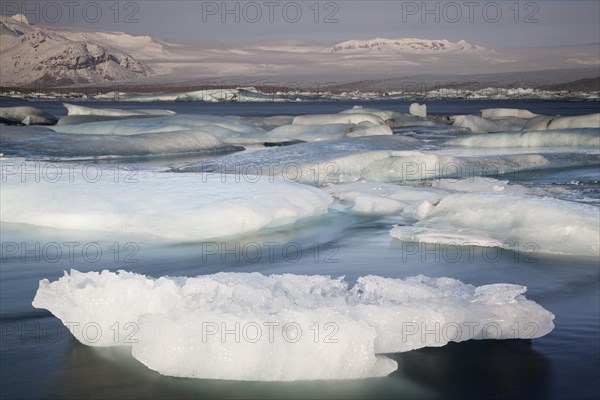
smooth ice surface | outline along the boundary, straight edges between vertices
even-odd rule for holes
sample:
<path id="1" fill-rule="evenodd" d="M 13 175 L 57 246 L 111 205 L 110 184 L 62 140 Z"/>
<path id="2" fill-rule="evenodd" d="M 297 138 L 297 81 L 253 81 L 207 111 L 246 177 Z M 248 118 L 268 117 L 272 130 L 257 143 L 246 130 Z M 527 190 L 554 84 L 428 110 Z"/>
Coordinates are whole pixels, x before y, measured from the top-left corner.
<path id="1" fill-rule="evenodd" d="M 0 107 L 0 122 L 4 122 L 16 124 L 31 125 L 53 125 L 57 123 L 58 119 L 38 108 L 27 106 L 16 106 L 14 107 Z"/>
<path id="2" fill-rule="evenodd" d="M 6 154 L 25 156 L 60 158 L 91 158 L 140 157 L 163 155 L 204 153 L 234 151 L 244 150 L 243 148 L 224 143 L 209 133 L 199 130 L 191 130 L 164 132 L 156 132 L 123 136 L 100 134 L 57 133 L 50 130 L 32 129 L 32 127 L 4 127 L 0 133 L 2 151 Z"/>
<path id="3" fill-rule="evenodd" d="M 175 115 L 175 111 L 155 109 L 122 109 L 96 108 L 88 107 L 65 103 L 62 104 L 67 110 L 69 116 L 79 116 L 83 115 L 104 116 L 116 117 L 131 116 L 136 116 L 151 115 L 155 116 L 162 115 Z"/>
<path id="4" fill-rule="evenodd" d="M 590 256 L 597 257 L 600 253 L 600 228 L 598 224 L 599 210 L 594 206 L 550 198 L 532 197 L 524 195 L 471 193 L 451 195 L 441 200 L 427 217 L 411 226 L 398 226 L 393 228 L 390 233 L 394 237 L 403 241 L 420 242 L 454 245 L 472 245 L 492 247 L 499 247 L 516 250 L 527 249 L 534 253 L 560 254 Z"/>
<path id="5" fill-rule="evenodd" d="M 192 241 L 238 234 L 294 223 L 300 219 L 326 213 L 332 199 L 328 194 L 314 188 L 277 179 L 245 180 L 237 181 L 232 177 L 224 182 L 221 176 L 210 174 L 179 174 L 92 168 L 87 164 L 83 166 L 55 165 L 48 166 L 46 172 L 39 172 L 40 164 L 3 161 L 0 221 L 55 228 L 123 233 L 166 240 Z M 38 178 L 23 179 L 23 171 L 37 171 Z"/>
<path id="6" fill-rule="evenodd" d="M 92 346 L 132 346 L 132 355 L 151 369 L 170 376 L 239 380 L 276 381 L 324 379 L 348 379 L 388 375 L 397 368 L 396 362 L 376 354 L 407 351 L 428 346 L 442 346 L 451 341 L 474 339 L 505 339 L 541 337 L 552 331 L 554 315 L 523 296 L 526 287 L 509 284 L 497 284 L 475 287 L 451 278 L 429 278 L 421 275 L 404 279 L 385 278 L 373 275 L 360 277 L 352 288 L 342 279 L 325 276 L 275 275 L 266 276 L 258 273 L 222 273 L 191 278 L 181 277 L 163 277 L 156 279 L 125 271 L 113 272 L 106 271 L 82 273 L 73 270 L 56 281 L 41 280 L 33 303 L 34 307 L 48 309 L 66 325 L 80 342 Z"/>
<path id="7" fill-rule="evenodd" d="M 565 129 L 550 131 L 524 132 L 522 133 L 497 133 L 486 135 L 478 135 L 453 139 L 445 144 L 472 147 L 496 147 L 501 148 L 524 147 L 581 147 L 600 148 L 600 130 L 591 128 L 576 128 L 574 129 Z"/>

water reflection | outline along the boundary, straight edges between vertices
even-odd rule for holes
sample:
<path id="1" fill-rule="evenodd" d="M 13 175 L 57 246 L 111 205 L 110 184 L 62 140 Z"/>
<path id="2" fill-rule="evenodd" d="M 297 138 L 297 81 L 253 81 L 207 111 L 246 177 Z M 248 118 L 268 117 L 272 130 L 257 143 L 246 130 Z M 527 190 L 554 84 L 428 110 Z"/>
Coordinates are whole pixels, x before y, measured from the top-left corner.
<path id="1" fill-rule="evenodd" d="M 428 387 L 437 388 L 444 398 L 486 398 L 495 397 L 542 398 L 546 397 L 551 377 L 551 363 L 545 356 L 532 348 L 530 340 L 510 340 L 500 341 L 487 340 L 483 341 L 470 341 L 459 343 L 452 343 L 440 348 L 425 348 L 392 356 L 399 362 L 399 370 L 395 373 L 404 375 L 410 380 Z"/>
<path id="2" fill-rule="evenodd" d="M 337 381 L 277 382 L 248 382 L 192 379 L 167 377 L 148 369 L 130 356 L 130 348 L 91 348 L 74 342 L 69 344 L 68 356 L 60 369 L 60 374 L 50 392 L 42 396 L 69 398 L 117 398 L 121 399 L 138 398 L 150 399 L 169 398 L 190 398 L 287 399 L 340 398 L 349 399 L 372 398 L 438 398 L 435 393 L 401 375 L 391 377 L 359 380 Z"/>

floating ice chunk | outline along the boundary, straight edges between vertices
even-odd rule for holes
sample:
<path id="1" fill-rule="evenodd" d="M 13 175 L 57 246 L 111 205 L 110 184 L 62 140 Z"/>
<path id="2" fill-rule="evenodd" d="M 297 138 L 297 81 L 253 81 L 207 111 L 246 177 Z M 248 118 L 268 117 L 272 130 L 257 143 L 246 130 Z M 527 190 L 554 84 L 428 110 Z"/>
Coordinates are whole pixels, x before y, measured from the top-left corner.
<path id="1" fill-rule="evenodd" d="M 260 127 L 264 129 L 271 130 L 277 127 L 287 125 L 291 125 L 293 121 L 294 117 L 292 116 L 278 116 L 262 117 L 255 117 L 229 116 L 226 118 L 238 120 Z"/>
<path id="2" fill-rule="evenodd" d="M 498 133 L 487 135 L 476 135 L 468 137 L 451 139 L 445 143 L 451 145 L 474 147 L 496 147 L 501 148 L 524 147 L 585 147 L 598 148 L 600 145 L 600 133 L 597 129 L 585 128 L 576 128 L 551 131 L 524 132 L 522 133 Z"/>
<path id="3" fill-rule="evenodd" d="M 529 131 L 559 130 L 562 129 L 585 128 L 600 128 L 600 113 L 594 114 L 578 116 L 562 117 L 537 116 L 530 119 L 523 129 Z"/>
<path id="4" fill-rule="evenodd" d="M 33 302 L 34 307 L 48 309 L 65 324 L 79 341 L 90 346 L 132 346 L 132 355 L 151 369 L 170 376 L 219 379 L 277 381 L 324 379 L 348 379 L 387 375 L 396 369 L 396 362 L 376 354 L 408 351 L 427 346 L 443 346 L 449 342 L 473 339 L 507 339 L 540 337 L 552 331 L 554 315 L 523 296 L 526 288 L 518 285 L 500 284 L 475 287 L 450 278 L 428 278 L 423 276 L 401 279 L 368 276 L 359 278 L 352 288 L 341 278 L 334 279 L 324 276 L 278 275 L 265 276 L 257 273 L 222 273 L 192 278 L 176 278 L 162 277 L 156 280 L 125 271 L 80 273 L 73 270 L 56 281 L 42 280 Z"/>
<path id="5" fill-rule="evenodd" d="M 281 138 L 297 139 L 307 141 L 313 141 L 337 139 L 344 137 L 353 130 L 355 125 L 351 124 L 337 124 L 315 125 L 302 125 L 294 124 L 292 125 L 286 125 L 277 127 L 269 132 L 269 136 Z"/>
<path id="6" fill-rule="evenodd" d="M 275 227 L 294 223 L 303 218 L 324 214 L 332 200 L 330 196 L 318 189 L 276 179 L 251 180 L 245 179 L 238 181 L 232 178 L 224 182 L 221 176 L 213 175 L 158 173 L 136 171 L 119 175 L 123 180 L 115 179 L 115 171 L 97 170 L 90 172 L 87 166 L 58 169 L 64 176 L 56 182 L 52 179 L 29 179 L 23 182 L 20 171 L 11 164 L 2 171 L 10 171 L 2 185 L 0 219 L 4 222 L 20 223 L 53 228 L 116 232 L 169 240 L 196 241 L 209 238 L 240 234 L 268 227 Z M 17 166 L 24 170 L 35 170 L 36 166 L 26 164 Z M 60 166 L 54 167 L 49 163 L 47 167 L 54 173 Z"/>
<path id="7" fill-rule="evenodd" d="M 352 131 L 345 136 L 349 137 L 372 136 L 378 136 L 393 135 L 393 131 L 389 126 L 385 125 L 374 125 L 366 121 L 356 125 Z"/>
<path id="8" fill-rule="evenodd" d="M 15 107 L 0 107 L 0 122 L 3 122 L 12 124 L 35 125 L 55 125 L 59 119 L 37 108 L 28 106 L 17 106 Z"/>
<path id="9" fill-rule="evenodd" d="M 360 179 L 362 169 L 373 161 L 388 157 L 395 150 L 419 147 L 423 143 L 416 139 L 397 135 L 389 136 L 379 136 L 348 138 L 316 142 L 303 143 L 292 146 L 271 148 L 264 151 L 234 154 L 210 160 L 192 164 L 179 168 L 177 172 L 215 172 L 227 174 L 246 174 L 282 176 L 287 180 L 318 185 L 325 183 L 352 181 Z"/>
<path id="10" fill-rule="evenodd" d="M 455 117 L 453 126 L 461 128 L 466 128 L 470 129 L 474 133 L 482 133 L 497 132 L 503 129 L 493 121 L 474 115 L 459 115 Z"/>
<path id="11" fill-rule="evenodd" d="M 59 133 L 48 131 L 33 130 L 29 127 L 13 127 L 13 129 L 3 129 L 0 133 L 3 151 L 11 155 L 59 158 L 90 158 L 143 157 L 160 155 L 189 154 L 236 151 L 244 148 L 224 143 L 212 135 L 203 131 L 191 130 L 167 132 L 160 132 L 122 136 L 91 134 Z"/>
<path id="12" fill-rule="evenodd" d="M 499 108 L 492 108 L 490 109 L 485 109 L 481 110 L 481 117 L 488 119 L 502 118 L 509 117 L 524 118 L 529 119 L 534 117 L 538 115 L 530 112 L 530 111 L 523 109 Z"/>
<path id="13" fill-rule="evenodd" d="M 524 131 L 542 131 L 547 130 L 550 124 L 556 117 L 545 116 L 543 115 L 538 115 L 528 120 L 526 124 L 523 128 Z"/>
<path id="14" fill-rule="evenodd" d="M 435 206 L 431 203 L 429 201 L 425 200 L 420 204 L 419 205 L 416 210 L 414 215 L 416 219 L 421 220 L 427 217 L 433 210 Z"/>
<path id="15" fill-rule="evenodd" d="M 397 226 L 391 232 L 392 236 L 405 241 L 428 242 L 446 244 L 452 243 L 485 246 L 495 246 L 511 249 L 527 249 L 534 253 L 540 253 L 595 256 L 600 255 L 600 230 L 597 207 L 550 198 L 497 194 L 458 194 L 446 197 L 440 201 L 428 217 L 412 226 Z"/>
<path id="16" fill-rule="evenodd" d="M 455 157 L 441 153 L 425 152 L 403 149 L 413 149 L 422 146 L 422 142 L 406 136 L 395 135 L 354 138 L 297 144 L 293 146 L 273 148 L 264 151 L 239 153 L 187 165 L 178 169 L 177 172 L 215 172 L 223 174 L 245 174 L 282 176 L 287 180 L 315 185 L 334 184 L 364 180 L 380 182 L 402 182 L 449 178 L 460 178 L 476 176 L 491 176 L 514 172 L 537 171 L 553 168 L 596 165 L 600 162 L 600 155 L 583 152 L 564 152 L 537 154 L 522 154 L 522 152 L 494 155 L 461 156 Z"/>
<path id="17" fill-rule="evenodd" d="M 465 179 L 442 179 L 432 181 L 432 187 L 447 190 L 459 192 L 477 192 L 500 193 L 523 194 L 533 194 L 534 190 L 518 184 L 511 184 L 507 181 L 500 180 L 489 177 L 479 177 L 473 176 Z"/>
<path id="18" fill-rule="evenodd" d="M 83 115 L 96 116 L 121 117 L 126 116 L 139 116 L 150 115 L 154 116 L 171 115 L 175 115 L 176 113 L 170 110 L 150 109 L 121 109 L 99 108 L 86 107 L 67 103 L 63 103 L 63 105 L 67 110 L 69 116 L 79 116 Z"/>
<path id="19" fill-rule="evenodd" d="M 491 176 L 516 172 L 539 171 L 546 169 L 577 166 L 598 165 L 600 158 L 599 154 L 573 153 L 564 152 L 541 154 L 514 154 L 504 151 L 509 154 L 473 156 L 450 156 L 443 153 L 412 151 L 394 151 L 386 154 L 373 155 L 369 158 L 355 156 L 346 163 L 351 165 L 354 171 L 359 170 L 359 179 L 382 182 L 404 182 L 439 179 L 444 178 L 461 178 L 477 176 Z M 341 162 L 338 170 L 343 171 Z"/>
<path id="20" fill-rule="evenodd" d="M 424 104 L 412 103 L 409 108 L 409 113 L 412 115 L 424 118 L 428 117 L 427 116 L 427 108 L 426 104 Z"/>
<path id="21" fill-rule="evenodd" d="M 75 115 L 71 116 L 66 116 L 62 117 L 58 120 L 57 125 L 70 125 L 91 123 L 105 121 L 112 121 L 116 119 L 129 119 L 133 118 L 138 119 L 144 116 L 126 116 L 118 117 L 112 116 L 90 115 Z M 145 117 L 151 118 L 154 116 L 150 115 Z"/>
<path id="22" fill-rule="evenodd" d="M 448 126 L 444 124 L 440 124 L 438 118 L 433 119 L 432 117 L 427 119 L 409 114 L 401 114 L 399 113 L 394 116 L 394 119 L 386 121 L 386 124 L 393 128 L 404 127 L 428 127 L 448 129 Z"/>
<path id="23" fill-rule="evenodd" d="M 135 118 L 96 122 L 74 125 L 65 125 L 55 126 L 53 129 L 58 132 L 85 134 L 97 134 L 130 135 L 142 133 L 161 132 L 168 132 L 180 130 L 202 130 L 220 138 L 225 137 L 234 133 L 266 133 L 266 131 L 249 122 L 230 118 L 208 115 L 196 115 L 178 114 L 180 115 L 148 118 Z"/>
<path id="24" fill-rule="evenodd" d="M 370 182 L 354 182 L 345 184 L 329 186 L 323 189 L 340 202 L 350 204 L 353 211 L 362 213 L 375 214 L 388 214 L 401 213 L 406 216 L 413 217 L 419 217 L 419 212 L 418 207 L 425 201 L 436 203 L 442 198 L 450 193 L 442 190 L 395 185 L 397 184 Z M 406 209 L 406 214 L 402 211 Z"/>
<path id="25" fill-rule="evenodd" d="M 385 121 L 389 120 L 393 118 L 400 113 L 393 112 L 393 111 L 362 107 L 363 106 L 355 106 L 351 109 L 346 110 L 339 112 L 345 114 L 365 114 L 363 113 L 375 115 Z"/>
<path id="26" fill-rule="evenodd" d="M 296 116 L 293 121 L 293 124 L 304 125 L 344 124 L 358 124 L 366 121 L 371 123 L 374 125 L 382 125 L 386 123 L 382 118 L 376 115 L 367 113 L 342 113 L 338 114 L 317 114 Z"/>
<path id="27" fill-rule="evenodd" d="M 139 342 L 133 345 L 132 355 L 146 366 L 164 375 L 190 378 L 256 381 L 278 381 L 352 379 L 385 376 L 397 369 L 397 363 L 389 358 L 377 356 L 374 349 L 375 329 L 365 323 L 326 309 L 296 311 L 292 309 L 277 313 L 251 312 L 246 315 L 240 313 L 193 311 L 182 317 L 152 314 L 140 319 Z M 238 326 L 240 330 L 238 344 L 231 334 L 223 341 L 223 333 L 215 330 L 235 330 Z M 320 337 L 315 341 L 316 328 Z M 203 328 L 206 342 L 202 343 Z M 215 334 L 206 335 L 207 331 Z M 333 333 L 334 339 L 328 338 Z"/>
<path id="28" fill-rule="evenodd" d="M 600 128 L 600 112 L 595 114 L 577 116 L 559 117 L 552 120 L 549 125 L 547 129 L 550 130 L 562 129 L 579 128 Z"/>

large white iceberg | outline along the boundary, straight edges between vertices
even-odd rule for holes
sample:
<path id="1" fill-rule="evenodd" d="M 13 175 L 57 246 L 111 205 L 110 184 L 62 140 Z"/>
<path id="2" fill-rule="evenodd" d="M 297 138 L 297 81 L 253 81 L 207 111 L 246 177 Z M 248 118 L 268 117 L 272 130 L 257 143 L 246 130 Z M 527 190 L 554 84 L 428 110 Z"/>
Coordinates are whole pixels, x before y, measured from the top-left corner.
<path id="1" fill-rule="evenodd" d="M 71 271 L 56 281 L 42 280 L 33 302 L 34 307 L 47 309 L 60 319 L 81 343 L 92 346 L 131 346 L 133 356 L 151 369 L 170 376 L 236 380 L 276 381 L 361 378 L 387 375 L 397 368 L 396 362 L 378 354 L 407 351 L 428 346 L 442 346 L 451 341 L 458 342 L 471 339 L 508 339 L 541 337 L 552 331 L 554 315 L 522 295 L 527 289 L 520 285 L 498 284 L 475 287 L 450 278 L 430 278 L 423 276 L 401 279 L 372 276 L 360 277 L 352 288 L 343 279 L 324 276 L 277 275 L 264 276 L 258 273 L 220 273 L 208 276 L 151 279 L 145 276 L 123 271 L 82 273 Z"/>
<path id="2" fill-rule="evenodd" d="M 451 195 L 442 199 L 425 218 L 411 226 L 398 226 L 393 228 L 390 233 L 394 237 L 403 241 L 491 247 L 500 247 L 518 251 L 525 249 L 531 253 L 561 254 L 598 257 L 600 253 L 600 227 L 598 223 L 598 208 L 592 205 L 581 204 L 552 198 L 510 194 L 467 193 Z"/>
<path id="3" fill-rule="evenodd" d="M 84 164 L 80 166 L 3 161 L 0 221 L 55 228 L 114 232 L 169 240 L 198 241 L 209 238 L 233 235 L 294 223 L 300 219 L 326 213 L 332 197 L 317 189 L 272 178 L 263 180 L 228 178 L 213 174 L 178 174 L 142 171 L 121 171 L 110 165 L 103 169 L 102 165 Z M 27 171 L 34 171 L 34 176 L 27 177 Z"/>
<path id="4" fill-rule="evenodd" d="M 51 130 L 38 127 L 4 127 L 0 133 L 1 149 L 4 154 L 50 158 L 74 158 L 79 159 L 129 157 L 142 157 L 162 155 L 191 154 L 236 151 L 243 150 L 243 147 L 227 144 L 209 133 L 201 130 L 184 130 L 180 131 L 144 133 L 125 136 L 118 136 L 103 134 L 58 133 Z"/>

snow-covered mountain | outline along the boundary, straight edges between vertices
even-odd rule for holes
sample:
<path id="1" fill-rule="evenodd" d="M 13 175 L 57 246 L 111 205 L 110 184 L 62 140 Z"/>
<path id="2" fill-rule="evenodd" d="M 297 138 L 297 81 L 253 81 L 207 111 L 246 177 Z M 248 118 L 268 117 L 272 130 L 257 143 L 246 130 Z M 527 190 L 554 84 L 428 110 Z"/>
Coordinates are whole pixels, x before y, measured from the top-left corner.
<path id="1" fill-rule="evenodd" d="M 380 38 L 366 40 L 351 40 L 342 42 L 335 45 L 329 50 L 333 53 L 378 53 L 385 52 L 408 53 L 422 54 L 437 53 L 463 53 L 467 54 L 478 53 L 487 53 L 491 51 L 484 47 L 477 45 L 472 45 L 463 40 L 455 42 L 444 39 L 435 40 L 412 38 L 390 39 Z"/>
<path id="2" fill-rule="evenodd" d="M 51 28 L 29 24 L 25 16 L 17 15 L 9 18 L 0 16 L 0 84 L 5 85 L 62 85 L 138 79 L 153 74 L 152 68 L 137 59 L 127 51 L 127 47 L 153 49 L 147 42 L 152 40 L 147 37 L 136 37 L 121 33 L 86 32 L 64 29 Z"/>
<path id="3" fill-rule="evenodd" d="M 461 40 L 405 38 L 393 39 L 378 38 L 366 40 L 349 40 L 336 44 L 285 39 L 253 43 L 240 41 L 227 42 L 219 39 L 202 38 L 180 43 L 172 43 L 148 36 L 135 36 L 120 32 L 110 32 L 30 24 L 23 15 L 0 17 L 0 86 L 60 86 L 83 84 L 111 85 L 116 84 L 157 86 L 212 82 L 223 82 L 235 86 L 263 85 L 275 87 L 319 86 L 357 82 L 388 82 L 398 77 L 454 75 L 474 75 L 516 72 L 581 68 L 600 65 L 598 44 L 503 50 L 498 51 Z M 569 80 L 591 77 L 596 75 L 572 75 Z"/>

